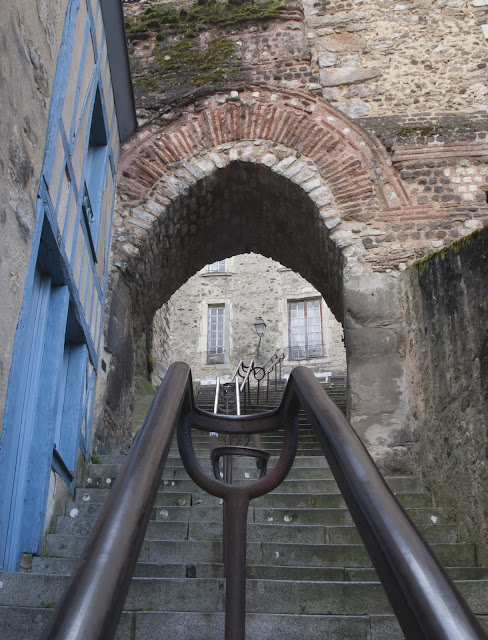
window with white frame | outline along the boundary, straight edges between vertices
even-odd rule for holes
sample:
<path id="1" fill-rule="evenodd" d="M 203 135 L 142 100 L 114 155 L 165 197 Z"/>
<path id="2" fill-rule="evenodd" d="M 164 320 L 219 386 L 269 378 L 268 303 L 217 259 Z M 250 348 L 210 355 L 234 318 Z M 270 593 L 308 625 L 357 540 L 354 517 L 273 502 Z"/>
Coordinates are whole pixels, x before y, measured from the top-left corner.
<path id="1" fill-rule="evenodd" d="M 224 258 L 223 260 L 217 261 L 213 263 L 208 265 L 207 271 L 210 273 L 225 273 L 226 271 L 226 261 Z"/>
<path id="2" fill-rule="evenodd" d="M 212 305 L 208 307 L 207 349 L 207 363 L 210 364 L 224 363 L 224 342 L 225 320 L 225 305 Z"/>
<path id="3" fill-rule="evenodd" d="M 324 352 L 322 332 L 322 323 L 321 300 L 319 297 L 314 299 L 298 300 L 288 302 L 289 334 L 289 359 L 300 359 L 315 358 L 325 356 Z"/>

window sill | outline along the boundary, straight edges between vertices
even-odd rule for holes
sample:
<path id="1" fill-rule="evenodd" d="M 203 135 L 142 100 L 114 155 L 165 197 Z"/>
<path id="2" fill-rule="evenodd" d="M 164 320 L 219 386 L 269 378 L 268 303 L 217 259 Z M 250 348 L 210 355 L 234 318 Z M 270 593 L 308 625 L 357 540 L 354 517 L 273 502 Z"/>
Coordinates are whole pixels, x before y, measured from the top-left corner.
<path id="1" fill-rule="evenodd" d="M 228 277 L 232 275 L 234 275 L 230 272 L 206 272 L 199 275 L 202 277 L 209 277 L 214 276 L 223 277 L 221 276 Z"/>

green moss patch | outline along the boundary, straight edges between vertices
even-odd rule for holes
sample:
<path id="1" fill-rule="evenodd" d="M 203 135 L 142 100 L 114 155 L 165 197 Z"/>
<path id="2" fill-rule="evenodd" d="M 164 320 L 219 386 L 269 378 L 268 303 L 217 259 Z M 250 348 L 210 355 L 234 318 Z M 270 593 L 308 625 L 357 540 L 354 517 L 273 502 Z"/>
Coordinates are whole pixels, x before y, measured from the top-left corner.
<path id="1" fill-rule="evenodd" d="M 179 83 L 182 77 L 192 81 L 196 85 L 201 85 L 210 82 L 215 82 L 223 80 L 229 71 L 227 63 L 235 48 L 235 44 L 232 40 L 224 38 L 217 38 L 210 41 L 206 48 L 201 48 L 196 41 L 183 39 L 166 47 L 156 58 L 158 71 L 165 76 L 166 81 L 174 84 Z"/>
<path id="2" fill-rule="evenodd" d="M 262 21 L 278 17 L 286 5 L 278 0 L 263 0 L 259 1 L 245 0 L 241 2 L 235 0 L 225 3 L 214 0 L 199 1 L 187 9 L 179 10 L 166 4 L 153 5 L 141 13 L 126 20 L 126 30 L 129 41 L 146 38 L 155 33 L 158 41 L 164 40 L 170 34 L 179 34 L 191 37 L 203 29 L 205 25 L 214 25 L 222 27 L 227 27 L 248 21 Z"/>
<path id="3" fill-rule="evenodd" d="M 432 260 L 438 257 L 443 260 L 453 251 L 457 254 L 463 249 L 480 239 L 483 232 L 481 228 L 471 233 L 455 240 L 448 246 L 436 251 L 434 251 L 423 257 L 413 262 L 411 266 L 419 271 L 419 275 L 422 275 L 428 263 Z"/>
<path id="4" fill-rule="evenodd" d="M 427 137 L 442 133 L 445 128 L 441 125 L 404 125 L 406 126 L 393 127 L 393 133 L 398 137 L 409 137 L 413 135 Z"/>

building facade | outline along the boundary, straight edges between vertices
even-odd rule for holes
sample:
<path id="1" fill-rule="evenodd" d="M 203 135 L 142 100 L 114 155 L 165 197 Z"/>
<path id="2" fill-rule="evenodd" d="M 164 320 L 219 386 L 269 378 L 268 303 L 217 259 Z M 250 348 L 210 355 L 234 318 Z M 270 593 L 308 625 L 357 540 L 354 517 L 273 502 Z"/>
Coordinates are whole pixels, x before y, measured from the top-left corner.
<path id="1" fill-rule="evenodd" d="M 252 359 L 257 364 L 262 364 L 275 354 L 286 356 L 282 364 L 282 373 L 287 375 L 295 365 L 303 364 L 310 367 L 318 374 L 346 374 L 346 364 L 342 327 L 325 303 L 320 293 L 301 276 L 271 259 L 255 254 L 246 254 L 228 258 L 207 265 L 181 287 L 170 299 L 171 316 L 168 353 L 170 361 L 184 361 L 191 365 L 193 379 L 203 381 L 214 381 L 218 376 L 230 377 L 241 359 L 247 365 Z M 253 326 L 257 317 L 261 317 L 266 325 L 264 334 L 260 340 Z M 165 354 L 153 349 L 155 359 L 163 363 Z M 159 325 L 159 311 L 155 321 Z M 153 327 L 153 340 L 157 332 Z"/>
<path id="2" fill-rule="evenodd" d="M 24 46 L 15 48 L 11 67 L 31 66 L 26 74 L 27 92 L 41 93 L 42 108 L 37 113 L 39 127 L 28 126 L 28 113 L 40 96 L 29 95 L 34 104 L 15 110 L 13 104 L 6 105 L 11 130 L 2 132 L 9 152 L 8 174 L 2 186 L 7 191 L 7 215 L 15 220 L 23 233 L 22 244 L 17 243 L 18 230 L 0 240 L 7 253 L 18 252 L 9 266 L 11 271 L 1 288 L 11 289 L 15 278 L 17 291 L 10 318 L 11 325 L 3 336 L 2 398 L 5 402 L 0 447 L 0 568 L 17 569 L 21 552 L 40 553 L 44 530 L 58 500 L 74 489 L 78 459 L 89 457 L 93 404 L 100 353 L 115 191 L 120 143 L 136 127 L 132 98 L 121 7 L 117 1 L 73 0 L 39 3 L 36 20 L 26 19 L 27 3 L 22 2 L 6 9 L 15 40 L 22 37 Z M 17 80 L 12 73 L 9 80 L 15 96 Z M 11 55 L 3 52 L 2 61 Z"/>

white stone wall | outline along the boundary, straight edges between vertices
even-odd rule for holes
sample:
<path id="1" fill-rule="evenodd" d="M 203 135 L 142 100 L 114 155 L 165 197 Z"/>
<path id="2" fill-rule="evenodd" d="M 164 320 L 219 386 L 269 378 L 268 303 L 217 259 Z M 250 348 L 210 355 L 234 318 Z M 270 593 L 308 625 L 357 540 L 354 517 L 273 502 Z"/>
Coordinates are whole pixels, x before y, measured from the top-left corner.
<path id="1" fill-rule="evenodd" d="M 261 365 L 276 352 L 288 351 L 288 300 L 320 298 L 320 294 L 302 277 L 274 261 L 257 254 L 245 254 L 226 259 L 226 273 L 209 273 L 206 267 L 187 281 L 171 298 L 170 338 L 168 352 L 170 361 L 184 361 L 191 365 L 194 380 L 213 380 L 218 376 L 230 376 L 241 358 L 246 364 L 254 357 Z M 322 333 L 325 352 L 325 357 L 297 361 L 286 358 L 283 364 L 283 372 L 287 374 L 295 365 L 304 364 L 319 372 L 346 373 L 346 363 L 342 327 L 322 300 Z M 208 305 L 225 304 L 225 351 L 223 364 L 207 364 L 207 321 Z M 253 327 L 256 316 L 261 316 L 266 324 L 266 332 L 261 342 L 259 358 L 256 358 L 258 339 Z M 158 362 L 165 356 L 161 342 L 153 339 L 153 355 Z M 161 323 L 158 312 L 153 329 L 155 336 Z"/>

